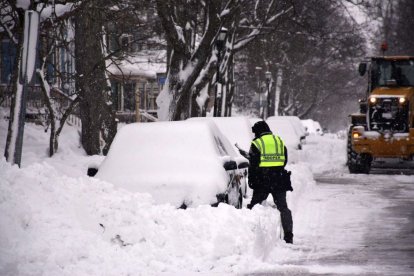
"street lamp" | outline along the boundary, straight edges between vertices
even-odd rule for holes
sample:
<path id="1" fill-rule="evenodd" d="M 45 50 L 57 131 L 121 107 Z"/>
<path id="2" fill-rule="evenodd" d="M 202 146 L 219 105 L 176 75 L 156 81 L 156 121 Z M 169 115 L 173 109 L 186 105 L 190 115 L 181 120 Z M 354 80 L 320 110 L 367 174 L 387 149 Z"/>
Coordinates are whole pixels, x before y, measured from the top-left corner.
<path id="1" fill-rule="evenodd" d="M 228 30 L 227 29 L 227 28 L 222 27 L 220 30 L 215 42 L 217 50 L 217 55 L 216 76 L 216 83 L 215 92 L 214 107 L 213 116 L 216 117 L 222 112 L 218 109 L 222 105 L 218 103 L 218 87 L 219 83 L 221 83 L 220 73 L 221 53 L 224 48 Z M 221 99 L 222 95 L 220 95 Z"/>
<path id="2" fill-rule="evenodd" d="M 269 113 L 271 106 L 270 88 L 270 84 L 272 77 L 271 73 L 270 71 L 266 71 L 265 74 L 267 89 L 267 101 L 266 114 L 266 118 L 270 115 Z"/>

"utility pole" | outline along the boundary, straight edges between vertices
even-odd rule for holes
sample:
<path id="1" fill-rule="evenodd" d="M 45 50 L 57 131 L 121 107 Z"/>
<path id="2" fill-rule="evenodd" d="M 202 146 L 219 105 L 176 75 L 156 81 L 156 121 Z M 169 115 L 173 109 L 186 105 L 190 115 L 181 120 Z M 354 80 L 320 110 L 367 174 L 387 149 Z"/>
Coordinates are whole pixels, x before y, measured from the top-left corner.
<path id="1" fill-rule="evenodd" d="M 216 77 L 215 95 L 214 104 L 214 108 L 213 115 L 214 117 L 221 116 L 221 112 L 222 106 L 221 106 L 223 94 L 222 96 L 222 79 L 220 75 L 221 53 L 224 48 L 228 30 L 225 28 L 223 26 L 220 30 L 215 43 L 216 43 L 217 55 Z M 219 95 L 218 90 L 220 85 L 221 96 L 220 94 L 220 101 L 219 99 Z"/>
<path id="2" fill-rule="evenodd" d="M 275 92 L 274 109 L 274 114 L 275 116 L 279 116 L 279 115 L 280 95 L 281 91 L 283 76 L 283 72 L 281 68 L 278 68 L 277 72 L 275 88 Z"/>
<path id="3" fill-rule="evenodd" d="M 259 95 L 259 117 L 261 117 L 263 119 L 262 109 L 261 108 L 262 103 L 261 102 L 261 95 L 262 91 L 261 84 L 260 76 L 262 68 L 263 67 L 256 66 L 255 69 L 257 80 L 257 86 L 258 90 L 257 92 Z"/>
<path id="4" fill-rule="evenodd" d="M 266 83 L 267 92 L 266 109 L 266 113 L 264 117 L 267 118 L 269 117 L 271 112 L 270 111 L 271 102 L 270 91 L 270 85 L 272 78 L 271 72 L 270 71 L 266 71 L 265 73 Z"/>
<path id="5" fill-rule="evenodd" d="M 135 106 L 136 116 L 135 121 L 137 122 L 141 122 L 140 109 L 140 94 L 139 87 L 140 86 L 136 85 L 135 90 Z"/>
<path id="6" fill-rule="evenodd" d="M 15 103 L 14 112 L 10 116 L 11 123 L 13 124 L 8 135 L 5 155 L 9 163 L 16 164 L 20 167 L 21 163 L 23 140 L 26 109 L 26 103 L 27 87 L 31 80 L 34 74 L 37 49 L 37 43 L 39 19 L 39 13 L 33 10 L 27 10 L 25 12 L 23 38 L 23 45 L 20 53 L 16 53 L 20 55 L 19 70 L 16 85 L 17 87 L 15 97 Z"/>

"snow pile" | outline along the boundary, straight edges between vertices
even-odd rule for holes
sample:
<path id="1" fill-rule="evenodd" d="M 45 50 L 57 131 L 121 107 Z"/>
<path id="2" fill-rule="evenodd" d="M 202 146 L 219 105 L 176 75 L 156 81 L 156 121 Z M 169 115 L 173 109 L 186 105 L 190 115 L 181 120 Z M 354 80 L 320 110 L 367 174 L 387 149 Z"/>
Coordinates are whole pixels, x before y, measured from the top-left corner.
<path id="1" fill-rule="evenodd" d="M 180 210 L 169 204 L 154 205 L 155 199 L 148 194 L 129 192 L 104 181 L 86 176 L 88 164 L 101 162 L 102 156 L 87 157 L 79 147 L 77 130 L 66 126 L 61 137 L 59 152 L 51 159 L 46 156 L 48 136 L 41 127 L 26 124 L 22 170 L 7 163 L 4 158 L 0 160 L 0 229 L 0 275 L 155 275 L 230 274 L 269 271 L 283 271 L 302 272 L 308 269 L 285 264 L 286 262 L 304 259 L 310 248 L 303 244 L 300 233 L 296 238 L 295 246 L 288 245 L 281 240 L 279 212 L 274 207 L 270 195 L 265 206 L 258 205 L 252 210 L 244 209 L 238 210 L 231 206 L 222 204 L 215 208 L 206 205 Z M 302 229 L 308 220 L 295 220 L 307 207 L 306 197 L 315 187 L 308 162 L 289 164 L 288 169 L 293 171 L 292 177 L 294 192 L 288 194 L 288 201 L 294 217 L 295 229 Z M 0 120 L 0 145 L 4 148 L 7 123 Z M 251 200 L 246 199 L 244 205 Z"/>
<path id="2" fill-rule="evenodd" d="M 234 273 L 262 267 L 263 263 L 271 262 L 279 247 L 288 247 L 279 238 L 280 233 L 278 212 L 273 208 L 258 206 L 251 211 L 247 209 L 238 210 L 228 205 L 220 205 L 217 209 L 206 205 L 181 211 L 169 205 L 153 205 L 153 200 L 149 195 L 132 193 L 116 189 L 110 184 L 93 178 L 64 176 L 53 167 L 45 163 L 37 163 L 22 170 L 11 166 L 3 159 L 0 163 L 0 172 L 3 177 L 0 186 L 0 210 L 3 214 L 0 218 L 0 246 L 1 250 L 0 275 L 100 275 L 106 272 L 108 275 L 147 274 L 194 272 L 223 272 Z M 297 182 L 293 184 L 299 192 L 302 184 Z"/>
<path id="3" fill-rule="evenodd" d="M 301 152 L 302 156 L 301 156 L 303 160 L 308 160 L 308 166 L 313 173 L 318 175 L 323 174 L 336 174 L 336 175 L 349 172 L 346 166 L 346 137 L 339 138 L 333 134 L 328 134 L 323 136 L 319 136 L 311 135 L 306 138 L 306 145 L 303 147 L 307 150 Z"/>

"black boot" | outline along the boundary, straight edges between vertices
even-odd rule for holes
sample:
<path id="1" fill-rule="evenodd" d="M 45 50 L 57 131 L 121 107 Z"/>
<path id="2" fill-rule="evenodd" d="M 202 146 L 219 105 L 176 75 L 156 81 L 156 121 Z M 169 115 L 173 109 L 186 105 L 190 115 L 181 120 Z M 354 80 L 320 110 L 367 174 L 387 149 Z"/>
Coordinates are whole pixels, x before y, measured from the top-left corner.
<path id="1" fill-rule="evenodd" d="M 284 239 L 286 243 L 294 244 L 293 243 L 293 233 L 291 232 L 286 232 L 284 236 Z"/>

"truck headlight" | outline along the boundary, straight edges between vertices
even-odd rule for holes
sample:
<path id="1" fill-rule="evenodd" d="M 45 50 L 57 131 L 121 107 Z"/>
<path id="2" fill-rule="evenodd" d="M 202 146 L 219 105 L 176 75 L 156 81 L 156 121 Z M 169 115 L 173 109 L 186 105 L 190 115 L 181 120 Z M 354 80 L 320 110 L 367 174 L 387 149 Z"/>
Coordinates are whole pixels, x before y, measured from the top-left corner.
<path id="1" fill-rule="evenodd" d="M 399 103 L 402 104 L 404 104 L 406 101 L 405 97 L 400 97 L 399 99 Z"/>
<path id="2" fill-rule="evenodd" d="M 375 97 L 370 97 L 369 101 L 371 102 L 369 103 L 375 104 L 377 102 L 377 98 Z"/>

